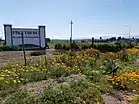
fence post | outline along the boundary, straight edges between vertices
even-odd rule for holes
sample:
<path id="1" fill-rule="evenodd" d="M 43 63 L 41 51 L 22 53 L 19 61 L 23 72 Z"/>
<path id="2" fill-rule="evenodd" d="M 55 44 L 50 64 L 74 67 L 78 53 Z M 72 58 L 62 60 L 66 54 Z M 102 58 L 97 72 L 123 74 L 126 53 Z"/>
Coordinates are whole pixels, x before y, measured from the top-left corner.
<path id="1" fill-rule="evenodd" d="M 45 51 L 45 55 L 44 59 L 45 63 L 44 62 L 46 70 L 48 71 L 47 66 L 46 54 L 47 52 L 46 53 L 46 48 L 44 49 Z"/>
<path id="2" fill-rule="evenodd" d="M 22 38 L 22 48 L 24 57 L 25 67 L 27 64 L 26 56 L 24 44 L 24 39 L 23 32 L 21 32 Z"/>
<path id="3" fill-rule="evenodd" d="M 92 37 L 92 49 L 94 46 L 94 37 Z"/>

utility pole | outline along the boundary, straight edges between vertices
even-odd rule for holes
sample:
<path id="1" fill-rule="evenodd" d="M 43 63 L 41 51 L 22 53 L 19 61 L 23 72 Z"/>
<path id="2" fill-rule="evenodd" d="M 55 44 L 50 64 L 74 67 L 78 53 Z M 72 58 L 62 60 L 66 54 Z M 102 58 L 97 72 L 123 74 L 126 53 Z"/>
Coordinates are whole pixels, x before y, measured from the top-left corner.
<path id="1" fill-rule="evenodd" d="M 130 27 L 126 27 L 128 28 L 129 40 L 131 46 L 131 44 L 130 33 Z"/>
<path id="2" fill-rule="evenodd" d="M 71 25 L 71 34 L 70 41 L 70 45 L 72 42 L 72 23 L 73 25 L 72 19 L 70 23 Z"/>
<path id="3" fill-rule="evenodd" d="M 22 48 L 24 57 L 25 67 L 27 64 L 26 56 L 24 44 L 24 39 L 23 32 L 21 32 L 22 38 Z"/>
<path id="4" fill-rule="evenodd" d="M 52 38 L 51 42 L 53 43 L 53 35 Z"/>
<path id="5" fill-rule="evenodd" d="M 126 25 L 124 26 L 128 28 L 129 40 L 130 45 L 131 45 L 130 34 L 130 27 Z"/>

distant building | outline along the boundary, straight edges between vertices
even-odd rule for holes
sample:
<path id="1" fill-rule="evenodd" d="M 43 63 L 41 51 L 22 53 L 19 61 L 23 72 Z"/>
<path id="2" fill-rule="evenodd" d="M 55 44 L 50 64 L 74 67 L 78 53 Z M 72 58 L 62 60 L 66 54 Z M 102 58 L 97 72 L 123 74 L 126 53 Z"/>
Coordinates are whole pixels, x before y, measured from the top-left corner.
<path id="1" fill-rule="evenodd" d="M 30 47 L 41 48 L 45 48 L 45 35 L 46 37 L 45 32 L 45 26 L 37 26 L 39 27 L 35 29 L 29 28 L 12 28 L 12 25 L 8 24 L 4 24 L 4 28 L 5 40 L 6 45 L 10 46 L 13 45 L 20 45 L 18 46 L 22 45 L 22 35 L 24 40 L 24 45 Z"/>

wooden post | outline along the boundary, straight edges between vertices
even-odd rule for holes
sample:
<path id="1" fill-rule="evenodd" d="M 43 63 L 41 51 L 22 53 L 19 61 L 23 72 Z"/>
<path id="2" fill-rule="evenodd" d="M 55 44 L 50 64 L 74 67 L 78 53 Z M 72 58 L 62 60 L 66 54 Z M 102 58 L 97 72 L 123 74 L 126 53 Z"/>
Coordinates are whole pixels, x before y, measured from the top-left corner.
<path id="1" fill-rule="evenodd" d="M 24 39 L 23 32 L 21 32 L 22 38 L 22 47 L 24 58 L 25 67 L 27 64 L 26 56 L 24 44 Z"/>
<path id="2" fill-rule="evenodd" d="M 46 48 L 45 50 L 45 67 L 47 70 L 47 65 L 46 54 Z"/>
<path id="3" fill-rule="evenodd" d="M 92 37 L 92 49 L 94 46 L 94 37 Z"/>

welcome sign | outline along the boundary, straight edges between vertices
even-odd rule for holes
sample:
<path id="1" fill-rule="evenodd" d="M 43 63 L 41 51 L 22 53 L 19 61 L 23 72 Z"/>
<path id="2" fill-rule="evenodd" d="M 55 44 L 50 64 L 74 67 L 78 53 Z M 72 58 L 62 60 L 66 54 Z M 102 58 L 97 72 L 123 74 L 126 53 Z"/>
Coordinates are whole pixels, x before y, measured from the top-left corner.
<path id="1" fill-rule="evenodd" d="M 12 29 L 12 37 L 15 38 L 21 38 L 22 36 L 23 33 L 23 37 L 26 38 L 39 38 L 39 30 L 37 29 L 21 29 L 16 28 Z"/>
<path id="2" fill-rule="evenodd" d="M 38 30 L 36 27 L 36 29 L 30 28 L 12 28 L 12 25 L 4 25 L 4 29 L 5 35 L 6 45 L 22 45 L 22 37 L 23 35 L 24 43 L 25 44 L 34 45 L 40 48 L 45 48 L 45 26 L 38 26 Z"/>

